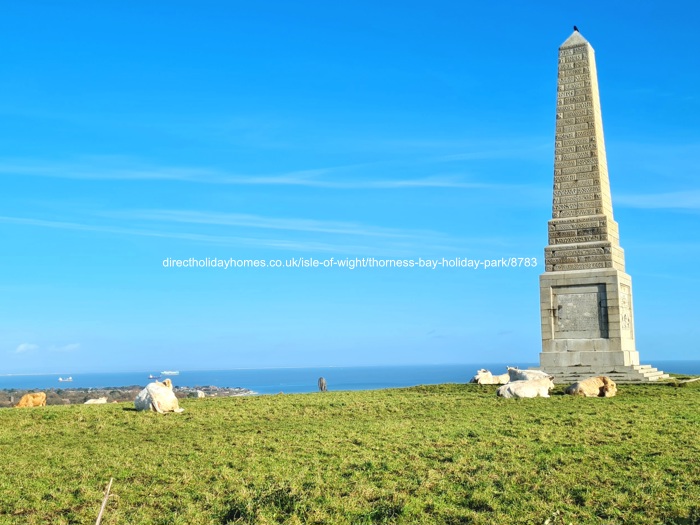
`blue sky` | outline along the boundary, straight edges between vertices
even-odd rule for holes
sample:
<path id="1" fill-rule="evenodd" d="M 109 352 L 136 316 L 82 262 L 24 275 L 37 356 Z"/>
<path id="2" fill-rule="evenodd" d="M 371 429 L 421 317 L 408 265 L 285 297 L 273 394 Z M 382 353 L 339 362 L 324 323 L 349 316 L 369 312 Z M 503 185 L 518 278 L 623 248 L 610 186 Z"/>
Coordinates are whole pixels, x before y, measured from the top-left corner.
<path id="1" fill-rule="evenodd" d="M 700 57 L 696 28 L 700 7 L 694 2 L 582 2 L 275 2 L 33 2 L 5 4 L 0 24 L 3 72 L 0 82 L 0 240 L 0 373 L 24 373 L 257 367 L 537 361 L 540 348 L 538 281 L 551 213 L 557 50 L 576 24 L 596 50 L 613 203 L 633 287 L 637 344 L 643 363 L 661 359 L 699 359 L 699 241 Z M 538 267 L 478 269 L 372 268 L 163 268 L 164 258 L 277 259 L 301 258 L 452 259 L 537 258 Z"/>

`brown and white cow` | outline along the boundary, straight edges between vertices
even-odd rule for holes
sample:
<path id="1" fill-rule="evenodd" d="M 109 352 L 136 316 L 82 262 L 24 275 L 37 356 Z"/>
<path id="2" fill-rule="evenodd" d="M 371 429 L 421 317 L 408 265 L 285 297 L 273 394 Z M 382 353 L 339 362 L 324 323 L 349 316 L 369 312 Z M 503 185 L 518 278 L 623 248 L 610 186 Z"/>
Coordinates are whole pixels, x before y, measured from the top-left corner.
<path id="1" fill-rule="evenodd" d="M 24 395 L 16 406 L 17 408 L 30 407 L 37 407 L 46 406 L 46 394 L 43 392 L 39 392 L 35 393 L 29 393 Z"/>
<path id="2" fill-rule="evenodd" d="M 569 386 L 565 391 L 566 394 L 583 396 L 588 397 L 612 397 L 616 395 L 617 389 L 615 382 L 607 376 L 596 376 L 580 381 Z"/>

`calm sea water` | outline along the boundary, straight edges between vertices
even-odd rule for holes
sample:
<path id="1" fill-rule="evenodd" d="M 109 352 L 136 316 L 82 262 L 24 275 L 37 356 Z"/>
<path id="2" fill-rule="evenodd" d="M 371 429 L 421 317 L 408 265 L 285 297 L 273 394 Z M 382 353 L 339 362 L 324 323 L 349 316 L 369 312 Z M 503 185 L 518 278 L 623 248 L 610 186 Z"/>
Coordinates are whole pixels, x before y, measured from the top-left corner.
<path id="1" fill-rule="evenodd" d="M 175 386 L 200 386 L 243 387 L 260 394 L 293 393 L 313 392 L 317 390 L 317 379 L 322 376 L 327 380 L 328 390 L 367 390 L 413 386 L 422 384 L 467 383 L 479 368 L 486 368 L 496 373 L 504 373 L 507 365 L 495 363 L 471 364 L 403 366 L 350 367 L 302 368 L 251 369 L 209 371 L 180 371 L 179 375 L 171 377 Z M 0 389 L 90 388 L 113 387 L 136 385 L 144 386 L 151 381 L 147 376 L 155 371 L 146 372 L 72 374 L 73 382 L 58 382 L 58 375 L 0 375 Z M 653 366 L 671 373 L 700 375 L 700 361 L 654 361 Z M 522 368 L 533 367 L 538 363 L 510 363 Z"/>

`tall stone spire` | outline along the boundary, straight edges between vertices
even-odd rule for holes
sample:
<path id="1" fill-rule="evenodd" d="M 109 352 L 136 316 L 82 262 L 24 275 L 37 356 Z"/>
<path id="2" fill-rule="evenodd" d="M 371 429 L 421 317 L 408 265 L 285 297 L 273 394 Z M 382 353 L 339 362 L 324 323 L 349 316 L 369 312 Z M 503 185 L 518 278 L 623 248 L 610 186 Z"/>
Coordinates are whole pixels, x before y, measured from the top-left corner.
<path id="1" fill-rule="evenodd" d="M 552 219 L 549 223 L 549 245 L 545 251 L 546 271 L 560 271 L 605 268 L 615 268 L 625 272 L 624 253 L 619 244 L 618 226 L 613 217 L 594 51 L 592 47 L 577 30 L 559 48 L 558 89 L 556 123 L 553 204 Z"/>
<path id="2" fill-rule="evenodd" d="M 607 375 L 618 381 L 650 381 L 668 376 L 647 365 L 639 365 L 639 355 L 635 348 L 631 279 L 625 272 L 624 253 L 619 243 L 618 224 L 614 221 L 606 157 L 594 49 L 576 29 L 559 49 L 558 84 L 552 217 L 548 224 L 548 245 L 545 249 L 545 273 L 540 276 L 542 339 L 541 368 L 553 374 L 558 381 L 568 381 L 595 375 Z"/>

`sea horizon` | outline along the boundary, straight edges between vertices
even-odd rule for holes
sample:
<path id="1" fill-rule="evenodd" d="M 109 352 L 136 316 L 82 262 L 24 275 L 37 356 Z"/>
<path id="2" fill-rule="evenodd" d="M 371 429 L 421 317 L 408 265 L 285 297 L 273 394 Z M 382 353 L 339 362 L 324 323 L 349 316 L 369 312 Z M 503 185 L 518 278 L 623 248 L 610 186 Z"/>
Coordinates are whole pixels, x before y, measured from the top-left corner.
<path id="1" fill-rule="evenodd" d="M 144 386 L 153 380 L 150 375 L 160 376 L 161 380 L 169 377 L 175 386 L 198 387 L 213 386 L 225 388 L 245 388 L 257 394 L 294 393 L 316 392 L 318 377 L 325 377 L 329 390 L 369 390 L 407 387 L 425 384 L 458 383 L 468 383 L 479 368 L 485 368 L 497 373 L 505 373 L 507 365 L 527 368 L 539 366 L 534 362 L 511 362 L 509 363 L 472 363 L 420 365 L 381 365 L 243 368 L 214 370 L 178 370 L 176 375 L 163 375 L 156 371 L 65 373 L 19 374 L 0 374 L 0 390 L 11 390 L 93 388 L 117 388 L 129 386 Z M 651 365 L 667 373 L 700 375 L 700 360 L 672 360 L 650 361 Z M 59 377 L 72 377 L 71 381 L 58 381 Z"/>

